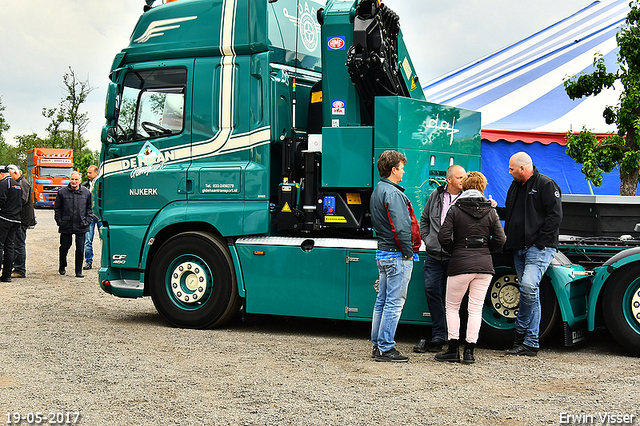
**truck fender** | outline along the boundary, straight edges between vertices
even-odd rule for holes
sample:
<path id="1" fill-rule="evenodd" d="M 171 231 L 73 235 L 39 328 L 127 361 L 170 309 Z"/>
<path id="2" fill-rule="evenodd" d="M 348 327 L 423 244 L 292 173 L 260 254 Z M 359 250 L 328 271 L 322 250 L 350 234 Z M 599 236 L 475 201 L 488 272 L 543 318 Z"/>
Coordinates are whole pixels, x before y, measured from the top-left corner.
<path id="1" fill-rule="evenodd" d="M 572 330 L 584 327 L 586 320 L 586 299 L 589 280 L 583 273 L 584 269 L 580 266 L 557 262 L 557 256 L 547 270 L 546 274 L 550 279 L 560 310 L 562 320 L 566 327 Z M 578 342 L 576 341 L 571 343 L 574 344 Z"/>
<path id="2" fill-rule="evenodd" d="M 246 294 L 246 290 L 241 266 L 237 250 L 235 245 L 229 244 L 229 248 L 231 256 L 236 273 L 236 279 L 238 291 L 238 295 L 242 298 L 245 298 Z"/>
<path id="3" fill-rule="evenodd" d="M 587 322 L 589 331 L 593 331 L 595 327 L 596 310 L 599 297 L 608 279 L 615 271 L 624 266 L 637 262 L 640 268 L 640 247 L 636 247 L 619 252 L 608 260 L 601 266 L 594 268 L 595 275 L 591 279 L 592 285 L 589 293 L 587 310 L 588 314 Z"/>
<path id="4" fill-rule="evenodd" d="M 179 201 L 170 204 L 164 207 L 155 217 L 149 227 L 144 241 L 146 241 L 142 248 L 141 261 L 141 268 L 146 271 L 151 250 L 154 244 L 152 242 L 162 230 L 168 227 L 179 223 L 184 224 L 187 217 L 196 217 L 205 218 L 213 212 L 219 210 L 209 203 L 199 203 L 199 207 L 195 210 L 192 205 L 188 210 L 187 202 Z M 240 232 L 241 225 L 236 223 L 232 218 L 243 217 L 245 202 L 229 202 L 223 212 L 217 213 L 226 220 L 221 221 L 228 229 L 219 230 L 221 235 L 226 235 Z M 238 291 L 240 297 L 244 297 L 245 293 L 244 283 L 241 271 L 241 267 L 235 246 L 230 244 L 228 247 L 236 270 Z M 211 229 L 217 229 L 213 224 Z"/>
<path id="5" fill-rule="evenodd" d="M 145 271 L 150 251 L 153 245 L 153 240 L 161 230 L 171 225 L 185 222 L 186 218 L 187 201 L 179 201 L 169 204 L 159 211 L 152 221 L 145 236 L 140 262 L 142 270 Z"/>

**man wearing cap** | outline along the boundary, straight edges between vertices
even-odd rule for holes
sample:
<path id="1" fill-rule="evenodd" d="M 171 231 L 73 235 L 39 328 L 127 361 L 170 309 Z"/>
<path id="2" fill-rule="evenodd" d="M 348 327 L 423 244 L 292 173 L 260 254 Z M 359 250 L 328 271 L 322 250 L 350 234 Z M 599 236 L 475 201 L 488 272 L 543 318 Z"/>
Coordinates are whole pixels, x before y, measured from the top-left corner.
<path id="1" fill-rule="evenodd" d="M 20 214 L 21 226 L 17 229 L 14 241 L 14 256 L 12 278 L 24 278 L 26 274 L 26 232 L 29 227 L 35 226 L 36 222 L 34 209 L 31 196 L 31 186 L 22 175 L 18 167 L 14 165 L 8 165 L 7 170 L 12 179 L 16 181 L 22 188 L 22 208 Z"/>
<path id="2" fill-rule="evenodd" d="M 0 282 L 11 282 L 11 276 L 13 267 L 14 253 L 14 241 L 15 235 L 21 224 L 20 215 L 22 207 L 22 188 L 9 174 L 6 166 L 0 166 L 0 258 L 2 261 L 2 272 L 0 275 Z"/>
<path id="3" fill-rule="evenodd" d="M 66 275 L 67 255 L 75 235 L 75 273 L 77 278 L 83 278 L 82 267 L 83 267 L 85 235 L 89 229 L 93 214 L 91 207 L 91 194 L 88 189 L 80 185 L 81 181 L 81 177 L 80 173 L 75 171 L 71 173 L 69 185 L 60 189 L 57 194 L 54 204 L 55 219 L 59 229 L 60 236 L 59 259 L 59 274 Z"/>

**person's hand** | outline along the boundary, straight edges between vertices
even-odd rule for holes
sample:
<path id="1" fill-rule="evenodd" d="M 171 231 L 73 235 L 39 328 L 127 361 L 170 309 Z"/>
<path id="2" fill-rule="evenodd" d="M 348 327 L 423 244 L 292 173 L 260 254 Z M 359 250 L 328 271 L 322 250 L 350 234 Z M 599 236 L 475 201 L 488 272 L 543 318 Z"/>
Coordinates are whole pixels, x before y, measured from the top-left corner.
<path id="1" fill-rule="evenodd" d="M 491 204 L 491 207 L 496 208 L 498 206 L 497 202 L 493 199 L 491 195 L 489 195 L 489 200 Z"/>

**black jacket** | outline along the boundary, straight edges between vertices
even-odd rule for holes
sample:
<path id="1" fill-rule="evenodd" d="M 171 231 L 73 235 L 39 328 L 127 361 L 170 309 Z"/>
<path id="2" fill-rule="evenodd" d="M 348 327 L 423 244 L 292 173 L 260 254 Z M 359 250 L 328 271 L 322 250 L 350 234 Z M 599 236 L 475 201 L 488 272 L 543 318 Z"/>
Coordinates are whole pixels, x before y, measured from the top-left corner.
<path id="1" fill-rule="evenodd" d="M 524 208 L 525 212 L 525 247 L 521 248 L 528 248 L 534 245 L 540 248 L 550 247 L 557 248 L 560 225 L 563 217 L 561 197 L 561 192 L 554 180 L 540 173 L 534 165 L 534 174 L 524 183 L 526 196 Z M 505 229 L 508 230 L 516 196 L 520 183 L 513 180 L 507 194 L 506 207 L 496 208 L 500 218 L 505 220 Z"/>
<path id="2" fill-rule="evenodd" d="M 62 188 L 58 191 L 54 205 L 55 217 L 56 222 L 59 227 L 59 233 L 67 233 L 74 234 L 85 233 L 89 231 L 89 226 L 91 222 L 93 214 L 91 207 L 91 194 L 88 189 L 79 185 L 77 190 L 73 190 L 70 185 Z"/>
<path id="3" fill-rule="evenodd" d="M 22 191 L 22 207 L 20 215 L 21 224 L 24 226 L 35 226 L 36 224 L 35 212 L 31 195 L 31 188 L 29 184 L 25 178 L 21 175 L 16 182 L 21 185 Z"/>
<path id="4" fill-rule="evenodd" d="M 491 251 L 498 251 L 507 240 L 498 216 L 488 200 L 478 190 L 467 190 L 461 194 L 455 204 L 451 206 L 438 235 L 438 239 L 443 249 L 453 254 L 448 269 L 448 276 L 471 273 L 494 274 Z"/>
<path id="5" fill-rule="evenodd" d="M 6 220 L 12 222 L 21 223 L 20 217 L 20 213 L 22 209 L 22 189 L 19 183 L 18 183 L 9 176 L 6 177 L 6 178 L 0 181 L 0 219 Z"/>

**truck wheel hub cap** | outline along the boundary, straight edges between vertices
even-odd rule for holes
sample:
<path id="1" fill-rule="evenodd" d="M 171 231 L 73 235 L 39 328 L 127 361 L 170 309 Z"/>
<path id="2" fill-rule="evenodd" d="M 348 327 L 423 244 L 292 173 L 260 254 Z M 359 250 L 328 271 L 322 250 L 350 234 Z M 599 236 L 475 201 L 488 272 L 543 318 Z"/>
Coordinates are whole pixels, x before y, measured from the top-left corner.
<path id="1" fill-rule="evenodd" d="M 491 303 L 494 309 L 501 315 L 507 318 L 516 318 L 518 311 L 520 294 L 516 275 L 504 275 L 494 282 L 490 290 Z"/>
<path id="2" fill-rule="evenodd" d="M 640 323 L 640 289 L 638 289 L 633 296 L 631 300 L 631 311 L 633 316 L 638 323 Z"/>
<path id="3" fill-rule="evenodd" d="M 171 290 L 176 298 L 185 303 L 198 303 L 206 291 L 207 283 L 205 274 L 201 267 L 191 262 L 182 262 L 173 271 L 171 275 Z"/>

